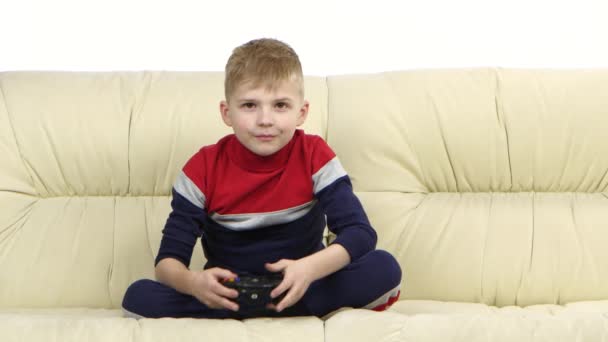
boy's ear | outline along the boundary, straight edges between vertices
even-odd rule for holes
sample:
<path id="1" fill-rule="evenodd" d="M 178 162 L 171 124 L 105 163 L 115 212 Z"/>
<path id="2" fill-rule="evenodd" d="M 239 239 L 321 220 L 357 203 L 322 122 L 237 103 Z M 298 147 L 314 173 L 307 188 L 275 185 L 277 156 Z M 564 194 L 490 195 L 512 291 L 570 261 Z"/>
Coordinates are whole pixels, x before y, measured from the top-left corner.
<path id="1" fill-rule="evenodd" d="M 297 121 L 297 126 L 301 126 L 305 121 L 307 117 L 309 110 L 309 101 L 305 100 L 304 101 L 304 102 L 301 108 L 300 107 L 299 115 Z"/>
<path id="2" fill-rule="evenodd" d="M 228 101 L 221 101 L 220 104 L 220 110 L 221 116 L 223 121 L 227 126 L 232 127 L 232 123 L 229 114 L 229 106 L 227 102 Z"/>

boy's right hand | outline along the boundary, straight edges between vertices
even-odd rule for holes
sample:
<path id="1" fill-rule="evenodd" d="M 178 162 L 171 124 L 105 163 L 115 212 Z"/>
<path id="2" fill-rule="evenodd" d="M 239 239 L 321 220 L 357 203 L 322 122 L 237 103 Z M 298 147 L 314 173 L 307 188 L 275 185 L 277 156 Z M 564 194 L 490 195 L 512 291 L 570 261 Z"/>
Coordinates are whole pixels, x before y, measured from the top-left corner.
<path id="1" fill-rule="evenodd" d="M 210 308 L 219 309 L 227 309 L 238 312 L 239 308 L 238 304 L 230 300 L 238 297 L 238 293 L 236 290 L 225 287 L 221 282 L 225 279 L 235 278 L 238 276 L 228 270 L 218 267 L 200 271 L 192 271 L 193 275 L 191 279 L 190 289 L 191 294 L 204 304 Z"/>

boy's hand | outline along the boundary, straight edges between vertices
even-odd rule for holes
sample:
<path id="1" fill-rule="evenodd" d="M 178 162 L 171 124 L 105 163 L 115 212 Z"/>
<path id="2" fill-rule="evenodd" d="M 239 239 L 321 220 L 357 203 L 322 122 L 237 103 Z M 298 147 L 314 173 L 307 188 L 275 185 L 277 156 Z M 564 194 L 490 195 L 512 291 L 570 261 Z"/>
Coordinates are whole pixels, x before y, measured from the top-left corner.
<path id="1" fill-rule="evenodd" d="M 272 272 L 283 272 L 284 277 L 282 282 L 271 292 L 271 297 L 275 298 L 279 296 L 284 292 L 288 290 L 288 293 L 276 306 L 270 303 L 269 308 L 274 309 L 279 312 L 291 306 L 300 300 L 306 292 L 309 286 L 314 279 L 312 274 L 310 271 L 311 267 L 307 265 L 306 260 L 302 259 L 297 260 L 281 259 L 280 261 L 271 264 L 269 263 L 265 264 L 266 269 Z"/>
<path id="2" fill-rule="evenodd" d="M 190 293 L 201 302 L 210 308 L 219 309 L 227 309 L 238 312 L 239 306 L 234 302 L 228 299 L 231 298 L 233 299 L 238 297 L 238 293 L 236 290 L 225 287 L 221 282 L 222 280 L 237 277 L 237 275 L 225 269 L 217 268 L 218 267 L 200 271 L 193 271 L 193 275 L 191 280 Z"/>

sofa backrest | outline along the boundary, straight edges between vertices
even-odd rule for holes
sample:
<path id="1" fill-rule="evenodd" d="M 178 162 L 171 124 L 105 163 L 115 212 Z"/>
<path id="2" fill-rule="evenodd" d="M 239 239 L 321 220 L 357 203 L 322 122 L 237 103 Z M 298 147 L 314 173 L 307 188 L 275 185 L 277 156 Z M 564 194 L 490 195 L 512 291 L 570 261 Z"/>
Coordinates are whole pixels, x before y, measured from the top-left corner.
<path id="1" fill-rule="evenodd" d="M 96 307 L 119 308 L 126 288 L 136 279 L 153 277 L 153 260 L 158 250 L 162 229 L 169 213 L 171 188 L 177 174 L 187 159 L 202 146 L 213 143 L 231 131 L 220 119 L 219 102 L 223 97 L 223 73 L 148 72 L 110 73 L 10 72 L 0 74 L 0 203 L 0 307 Z M 326 137 L 327 109 L 327 92 L 325 78 L 308 76 L 305 83 L 306 93 L 312 104 L 304 130 Z M 202 267 L 204 261 L 199 242 L 191 267 Z"/>
<path id="2" fill-rule="evenodd" d="M 306 78 L 306 92 L 312 108 L 304 130 L 326 138 L 341 160 L 379 236 L 378 246 L 395 254 L 404 271 L 402 299 L 427 299 L 478 302 L 497 305 L 524 305 L 608 298 L 608 156 L 608 143 L 605 132 L 608 122 L 608 70 L 511 70 L 489 69 L 427 70 Z M 223 73 L 161 72 L 68 73 L 64 72 L 10 72 L 0 76 L 0 307 L 95 307 L 118 308 L 128 284 L 137 279 L 153 276 L 153 263 L 169 208 L 171 186 L 179 168 L 200 146 L 212 143 L 230 131 L 219 119 L 219 101 L 223 96 Z M 195 250 L 192 267 L 203 267 L 200 245 Z"/>
<path id="3" fill-rule="evenodd" d="M 425 70 L 328 77 L 329 101 L 328 141 L 340 157 L 379 235 L 379 247 L 394 252 L 404 270 L 403 299 L 429 299 L 485 303 L 499 306 L 556 303 L 608 298 L 608 114 L 608 70 L 541 70 L 461 69 L 457 70 Z"/>

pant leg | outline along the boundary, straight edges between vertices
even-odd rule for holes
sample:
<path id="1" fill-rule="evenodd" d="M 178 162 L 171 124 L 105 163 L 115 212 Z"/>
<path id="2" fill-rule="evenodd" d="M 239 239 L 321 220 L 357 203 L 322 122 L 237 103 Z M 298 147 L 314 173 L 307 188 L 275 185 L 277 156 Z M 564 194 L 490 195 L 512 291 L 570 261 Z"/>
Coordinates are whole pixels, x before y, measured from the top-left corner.
<path id="1" fill-rule="evenodd" d="M 348 265 L 344 268 L 324 278 L 312 283 L 302 300 L 312 315 L 321 317 L 342 307 L 366 308 L 378 310 L 385 309 L 399 297 L 399 288 L 402 273 L 399 264 L 391 254 L 382 250 L 374 250 Z"/>
<path id="2" fill-rule="evenodd" d="M 235 318 L 236 315 L 230 310 L 222 309 L 211 309 L 194 297 L 179 292 L 172 288 L 155 281 L 147 279 L 143 279 L 137 281 L 130 285 L 125 294 L 122 305 L 123 309 L 136 315 L 148 318 L 173 317 L 174 318 L 189 317 L 194 318 Z"/>
<path id="3" fill-rule="evenodd" d="M 310 315 L 306 307 L 299 303 L 279 313 L 273 310 L 267 310 L 243 311 L 235 312 L 225 309 L 213 309 L 208 307 L 192 296 L 181 293 L 172 288 L 155 281 L 147 279 L 143 279 L 135 282 L 127 289 L 123 301 L 122 306 L 129 316 L 148 318 L 157 318 L 166 317 L 181 318 L 185 317 L 192 318 L 216 318 L 221 319 L 225 318 L 240 319 L 244 319 L 256 317 L 282 317 L 303 316 Z"/>

